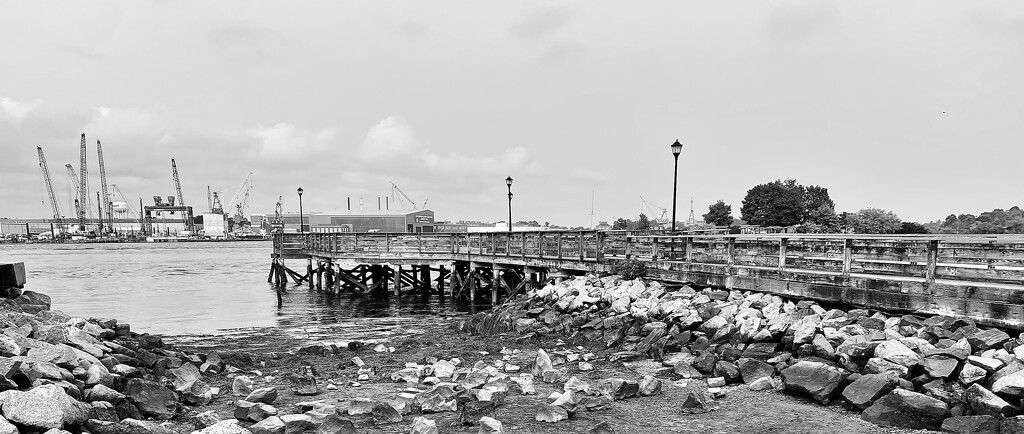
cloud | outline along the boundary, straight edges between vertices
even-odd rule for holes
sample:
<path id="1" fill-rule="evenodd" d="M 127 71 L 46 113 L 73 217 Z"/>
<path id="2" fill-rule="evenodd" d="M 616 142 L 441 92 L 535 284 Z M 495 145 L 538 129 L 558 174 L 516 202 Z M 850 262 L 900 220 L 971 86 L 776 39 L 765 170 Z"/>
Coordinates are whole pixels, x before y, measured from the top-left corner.
<path id="1" fill-rule="evenodd" d="M 552 44 L 544 50 L 540 57 L 540 63 L 544 65 L 554 65 L 559 64 L 585 51 L 583 45 L 576 41 L 566 41 Z"/>
<path id="2" fill-rule="evenodd" d="M 510 33 L 517 38 L 530 40 L 543 39 L 550 37 L 566 26 L 572 17 L 572 12 L 566 8 L 560 7 L 547 7 L 532 11 L 524 16 L 510 29 Z"/>
<path id="3" fill-rule="evenodd" d="M 293 48 L 295 44 L 274 30 L 264 27 L 239 23 L 217 27 L 207 33 L 206 40 L 217 55 L 234 60 L 264 60 L 284 51 Z"/>
<path id="4" fill-rule="evenodd" d="M 27 102 L 22 102 L 6 97 L 2 97 L 0 100 L 0 116 L 5 119 L 13 123 L 19 123 L 28 115 L 41 105 L 41 101 Z"/>
<path id="5" fill-rule="evenodd" d="M 835 3 L 821 1 L 823 2 L 792 2 L 779 4 L 770 10 L 766 22 L 766 31 L 772 39 L 785 42 L 801 41 L 813 37 L 818 33 L 834 27 L 840 18 L 840 12 Z"/>
<path id="6" fill-rule="evenodd" d="M 248 134 L 259 141 L 259 151 L 261 156 L 274 159 L 297 160 L 302 160 L 313 154 L 329 151 L 337 142 L 338 129 L 334 128 L 326 128 L 319 131 L 309 131 L 287 123 L 279 123 L 269 127 L 261 127 L 249 130 Z"/>
<path id="7" fill-rule="evenodd" d="M 400 117 L 390 116 L 380 121 L 370 129 L 360 149 L 360 156 L 369 162 L 384 161 L 390 159 L 399 158 L 412 152 L 418 146 L 411 127 Z"/>

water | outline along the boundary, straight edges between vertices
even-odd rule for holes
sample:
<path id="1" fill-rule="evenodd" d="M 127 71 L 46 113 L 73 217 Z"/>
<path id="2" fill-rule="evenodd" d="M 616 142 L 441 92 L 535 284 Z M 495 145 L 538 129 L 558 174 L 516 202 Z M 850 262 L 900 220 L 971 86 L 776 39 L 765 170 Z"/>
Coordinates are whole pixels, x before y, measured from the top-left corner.
<path id="1" fill-rule="evenodd" d="M 332 297 L 301 287 L 290 286 L 279 309 L 275 289 L 267 282 L 272 248 L 270 242 L 236 242 L 229 243 L 61 244 L 0 244 L 0 261 L 24 262 L 28 275 L 26 289 L 44 293 L 52 297 L 52 308 L 73 316 L 114 318 L 131 324 L 133 331 L 173 335 L 204 334 L 228 334 L 269 327 L 308 337 L 329 336 L 334 339 L 357 339 L 371 341 L 389 336 L 398 331 L 409 331 L 427 321 L 442 321 L 444 316 L 458 314 L 467 308 L 433 298 L 426 302 L 415 296 L 401 300 L 377 300 L 344 296 Z M 294 269 L 304 269 L 304 262 L 288 263 Z"/>

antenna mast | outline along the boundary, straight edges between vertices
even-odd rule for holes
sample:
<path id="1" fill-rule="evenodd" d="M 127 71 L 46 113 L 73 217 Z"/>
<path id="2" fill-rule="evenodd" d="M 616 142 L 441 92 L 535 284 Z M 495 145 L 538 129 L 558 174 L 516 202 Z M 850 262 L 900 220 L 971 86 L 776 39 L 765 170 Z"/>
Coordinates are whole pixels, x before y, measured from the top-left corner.
<path id="1" fill-rule="evenodd" d="M 80 166 L 79 175 L 80 179 L 78 196 L 81 203 L 79 214 L 79 221 L 80 231 L 85 231 L 85 226 L 86 202 L 88 186 L 87 183 L 88 179 L 87 174 L 87 152 L 86 137 L 85 133 L 81 133 L 80 152 Z"/>

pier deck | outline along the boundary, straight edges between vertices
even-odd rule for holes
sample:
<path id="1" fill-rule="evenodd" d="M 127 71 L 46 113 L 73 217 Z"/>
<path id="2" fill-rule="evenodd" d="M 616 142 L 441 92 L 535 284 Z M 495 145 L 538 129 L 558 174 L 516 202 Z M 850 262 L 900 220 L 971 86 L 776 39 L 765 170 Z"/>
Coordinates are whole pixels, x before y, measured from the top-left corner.
<path id="1" fill-rule="evenodd" d="M 592 272 L 610 272 L 627 258 L 644 262 L 649 276 L 670 282 L 710 285 L 868 307 L 880 310 L 963 316 L 984 324 L 1024 330 L 1024 235 L 870 235 L 836 234 L 703 235 L 636 234 L 614 231 L 543 231 L 519 232 L 420 234 L 357 234 L 345 233 L 275 234 L 273 263 L 282 265 L 286 259 L 305 259 L 309 265 L 305 277 L 289 270 L 278 277 L 280 283 L 290 272 L 296 282 L 317 280 L 321 289 L 326 275 L 328 291 L 387 292 L 389 281 L 397 294 L 407 285 L 415 292 L 443 295 L 446 284 L 454 297 L 475 300 L 478 295 L 495 303 L 526 286 L 562 276 Z"/>

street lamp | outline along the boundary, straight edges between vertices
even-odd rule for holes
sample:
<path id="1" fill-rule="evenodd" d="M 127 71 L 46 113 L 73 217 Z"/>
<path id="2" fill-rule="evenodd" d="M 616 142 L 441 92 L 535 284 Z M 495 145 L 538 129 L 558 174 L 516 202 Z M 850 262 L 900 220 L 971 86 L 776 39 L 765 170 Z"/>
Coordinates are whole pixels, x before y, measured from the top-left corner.
<path id="1" fill-rule="evenodd" d="M 302 206 L 302 202 L 303 188 L 299 187 L 297 191 L 299 197 L 300 213 L 300 220 L 299 224 L 300 234 L 304 233 L 304 226 Z"/>
<path id="2" fill-rule="evenodd" d="M 508 208 L 509 212 L 508 226 L 510 234 L 512 231 L 512 217 L 511 206 L 513 195 L 511 191 L 511 186 L 513 182 L 512 177 L 508 176 L 505 181 L 508 188 L 508 198 L 509 204 Z"/>
<path id="3" fill-rule="evenodd" d="M 681 152 L 683 146 L 677 139 L 671 146 L 671 150 L 675 160 L 674 165 L 673 197 L 672 204 L 672 222 L 671 227 L 672 232 L 675 232 L 676 228 L 676 199 L 677 193 L 678 171 L 678 158 Z"/>

